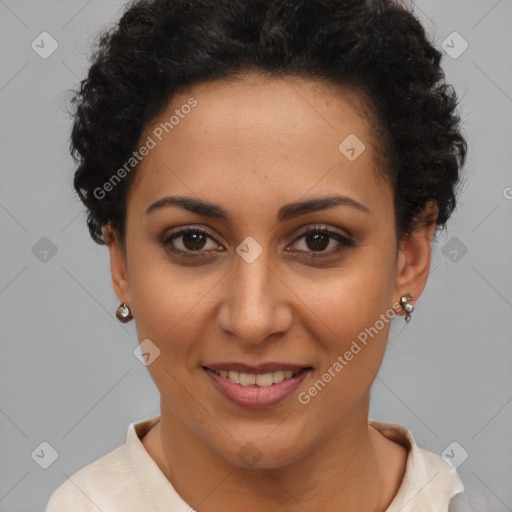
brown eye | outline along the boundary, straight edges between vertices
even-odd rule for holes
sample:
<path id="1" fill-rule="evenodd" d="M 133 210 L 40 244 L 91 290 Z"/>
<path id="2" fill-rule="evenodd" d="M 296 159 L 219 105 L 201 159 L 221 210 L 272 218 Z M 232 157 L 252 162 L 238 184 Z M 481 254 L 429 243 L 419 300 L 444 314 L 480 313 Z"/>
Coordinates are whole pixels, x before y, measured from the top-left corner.
<path id="1" fill-rule="evenodd" d="M 189 250 L 200 250 L 204 247 L 207 237 L 202 233 L 190 231 L 181 235 L 182 240 L 182 244 Z"/>
<path id="2" fill-rule="evenodd" d="M 295 241 L 295 243 L 303 239 L 305 248 L 304 249 L 300 249 L 296 252 L 303 253 L 309 257 L 322 257 L 331 256 L 347 248 L 356 246 L 355 242 L 343 234 L 319 227 L 315 227 L 304 232 Z M 334 249 L 326 250 L 329 246 L 334 246 Z"/>
<path id="3" fill-rule="evenodd" d="M 309 248 L 314 251 L 324 251 L 328 246 L 330 242 L 330 238 L 328 234 L 317 232 L 311 232 L 305 235 L 306 244 Z"/>
<path id="4" fill-rule="evenodd" d="M 199 227 L 192 228 L 180 228 L 172 233 L 159 243 L 171 252 L 186 256 L 200 256 L 206 253 L 217 252 L 216 249 L 218 246 L 213 238 L 207 231 Z M 210 243 L 210 247 L 208 247 L 208 241 L 210 240 L 216 243 Z"/>

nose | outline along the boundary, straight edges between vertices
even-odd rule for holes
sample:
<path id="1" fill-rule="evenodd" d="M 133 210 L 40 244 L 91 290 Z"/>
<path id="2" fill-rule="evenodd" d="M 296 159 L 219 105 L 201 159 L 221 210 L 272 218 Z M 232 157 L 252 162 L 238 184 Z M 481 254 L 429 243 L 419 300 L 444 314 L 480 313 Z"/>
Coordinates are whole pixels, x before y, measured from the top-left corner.
<path id="1" fill-rule="evenodd" d="M 265 250 L 255 261 L 249 263 L 237 255 L 234 260 L 232 269 L 226 277 L 226 282 L 222 305 L 218 312 L 217 320 L 219 328 L 240 342 L 249 345 L 255 345 L 262 344 L 273 335 L 284 333 L 289 330 L 292 320 L 292 314 L 289 299 L 292 294 L 279 275 L 279 270 L 271 268 L 271 259 L 265 255 L 269 252 Z"/>

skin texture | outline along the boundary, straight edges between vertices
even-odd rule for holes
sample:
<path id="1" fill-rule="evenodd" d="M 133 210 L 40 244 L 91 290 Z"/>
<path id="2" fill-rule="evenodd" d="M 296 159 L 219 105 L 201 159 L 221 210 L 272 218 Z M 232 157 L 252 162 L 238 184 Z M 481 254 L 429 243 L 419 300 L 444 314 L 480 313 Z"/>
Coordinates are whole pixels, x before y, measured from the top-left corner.
<path id="1" fill-rule="evenodd" d="M 324 510 L 385 510 L 397 492 L 405 470 L 407 451 L 368 426 L 369 393 L 385 352 L 389 323 L 305 406 L 296 399 L 299 392 L 307 390 L 351 345 L 352 341 L 408 292 L 420 297 L 428 276 L 435 222 L 425 223 L 397 249 L 392 188 L 375 172 L 373 147 L 367 118 L 360 114 L 361 96 L 317 81 L 295 78 L 267 79 L 257 75 L 248 75 L 236 81 L 199 84 L 176 96 L 147 129 L 141 141 L 193 96 L 199 104 L 142 160 L 127 200 L 126 254 L 108 227 L 103 230 L 110 254 L 112 280 L 117 297 L 130 305 L 140 341 L 149 338 L 160 350 L 160 356 L 147 367 L 161 395 L 161 421 L 143 439 L 144 446 L 184 500 L 199 511 Z M 262 409 L 245 409 L 228 402 L 213 387 L 201 366 L 229 361 L 251 364 L 273 361 L 314 367 L 295 395 L 278 405 Z M 369 208 L 369 214 L 343 204 L 278 223 L 277 210 L 286 203 L 336 194 L 348 196 Z M 171 205 L 148 214 L 144 212 L 154 201 L 169 195 L 193 197 L 221 205 L 230 214 L 231 222 L 208 218 Z M 212 251 L 210 256 L 180 257 L 158 243 L 177 226 L 200 226 L 207 229 L 210 237 L 198 242 L 178 238 L 169 243 L 178 249 Z M 307 258 L 317 249 L 314 238 L 301 236 L 306 229 L 317 226 L 347 235 L 357 246 L 344 247 L 332 237 L 322 250 L 331 256 Z M 338 149 L 338 145 L 351 133 L 366 144 L 366 150 L 352 163 Z M 248 235 L 256 239 L 264 252 L 250 265 L 235 250 Z M 257 447 L 262 456 L 254 466 L 246 466 L 236 454 L 249 442 Z"/>

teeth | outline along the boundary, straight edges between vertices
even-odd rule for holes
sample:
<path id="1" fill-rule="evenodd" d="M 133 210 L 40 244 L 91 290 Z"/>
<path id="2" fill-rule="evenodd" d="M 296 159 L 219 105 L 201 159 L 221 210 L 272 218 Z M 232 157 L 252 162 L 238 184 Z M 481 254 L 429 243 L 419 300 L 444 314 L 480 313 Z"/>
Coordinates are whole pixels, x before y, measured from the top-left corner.
<path id="1" fill-rule="evenodd" d="M 255 381 L 258 386 L 263 387 L 271 386 L 273 383 L 272 377 L 272 373 L 270 372 L 271 373 L 259 374 L 257 375 Z"/>
<path id="2" fill-rule="evenodd" d="M 235 383 L 239 384 L 240 382 L 240 376 L 239 372 L 233 371 L 229 371 L 227 377 L 230 380 Z"/>
<path id="3" fill-rule="evenodd" d="M 255 384 L 256 382 L 256 374 L 252 374 L 240 373 L 240 384 L 244 386 L 250 386 Z"/>
<path id="4" fill-rule="evenodd" d="M 277 371 L 272 373 L 272 379 L 273 383 L 279 383 L 283 381 L 285 377 L 284 375 L 284 371 Z"/>
<path id="5" fill-rule="evenodd" d="M 231 382 L 245 386 L 252 386 L 256 385 L 260 387 L 267 387 L 281 382 L 286 379 L 291 378 L 297 373 L 289 370 L 285 371 L 278 371 L 261 374 L 251 374 L 234 371 L 219 370 L 221 371 L 214 370 L 216 374 L 231 381 Z"/>

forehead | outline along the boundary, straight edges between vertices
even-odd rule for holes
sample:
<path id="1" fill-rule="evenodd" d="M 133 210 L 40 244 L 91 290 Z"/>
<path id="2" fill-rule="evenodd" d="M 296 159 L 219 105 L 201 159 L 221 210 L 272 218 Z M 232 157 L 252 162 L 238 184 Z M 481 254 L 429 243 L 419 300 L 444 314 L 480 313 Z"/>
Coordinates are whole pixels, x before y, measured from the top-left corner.
<path id="1" fill-rule="evenodd" d="M 272 190 L 273 197 L 296 199 L 308 192 L 332 192 L 333 187 L 361 202 L 372 203 L 381 197 L 383 184 L 375 168 L 375 155 L 370 113 L 363 95 L 352 89 L 337 87 L 314 80 L 287 77 L 277 79 L 250 74 L 238 79 L 197 84 L 174 96 L 148 127 L 141 141 L 150 136 L 156 145 L 139 165 L 136 180 L 130 192 L 146 203 L 168 192 L 209 196 L 216 190 L 229 202 L 229 190 L 249 191 L 261 196 Z"/>
<path id="2" fill-rule="evenodd" d="M 272 78 L 252 73 L 240 77 L 195 85 L 186 92 L 174 96 L 166 107 L 154 121 L 154 127 L 171 119 L 169 115 L 184 108 L 192 96 L 197 102 L 186 122 L 180 118 L 180 127 L 173 127 L 172 132 L 177 142 L 182 139 L 200 140 L 205 137 L 219 142 L 219 149 L 227 145 L 233 146 L 239 143 L 268 143 L 274 146 L 280 142 L 294 142 L 300 139 L 321 140 L 329 133 L 329 139 L 343 138 L 350 133 L 356 133 L 369 144 L 371 135 L 369 127 L 371 123 L 366 97 L 362 91 L 297 77 Z"/>

